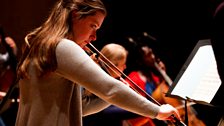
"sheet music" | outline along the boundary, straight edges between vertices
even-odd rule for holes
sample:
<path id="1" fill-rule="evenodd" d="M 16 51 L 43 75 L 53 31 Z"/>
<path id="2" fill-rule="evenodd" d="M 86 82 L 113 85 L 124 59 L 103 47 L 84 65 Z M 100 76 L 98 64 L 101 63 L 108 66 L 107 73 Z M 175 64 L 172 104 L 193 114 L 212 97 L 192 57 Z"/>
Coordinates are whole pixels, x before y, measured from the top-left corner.
<path id="1" fill-rule="evenodd" d="M 211 45 L 204 45 L 206 46 L 201 46 L 198 50 L 190 63 L 182 76 L 178 82 L 178 83 L 174 89 L 172 90 L 171 95 L 176 95 L 181 97 L 185 99 L 187 97 L 194 100 L 203 101 L 209 103 L 211 102 L 221 84 L 221 81 L 219 77 L 216 65 L 216 61 L 214 55 L 213 50 Z"/>

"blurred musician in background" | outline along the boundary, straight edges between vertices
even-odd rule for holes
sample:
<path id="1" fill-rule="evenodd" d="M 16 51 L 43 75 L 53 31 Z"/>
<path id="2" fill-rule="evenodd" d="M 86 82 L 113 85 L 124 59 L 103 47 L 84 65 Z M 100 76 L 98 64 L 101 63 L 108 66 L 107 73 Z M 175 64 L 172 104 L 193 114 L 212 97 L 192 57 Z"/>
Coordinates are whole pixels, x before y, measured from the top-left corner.
<path id="1" fill-rule="evenodd" d="M 133 38 L 129 38 L 129 41 L 133 44 L 132 51 L 128 51 L 130 52 L 130 56 L 133 59 L 127 61 L 132 63 L 130 64 L 135 64 L 132 66 L 132 70 L 128 70 L 130 71 L 128 77 L 133 81 L 142 89 L 150 95 L 157 101 L 162 104 L 167 103 L 177 107 L 183 106 L 179 109 L 178 110 L 181 115 L 182 120 L 185 120 L 185 110 L 183 105 L 182 101 L 179 100 L 174 98 L 166 97 L 165 94 L 168 90 L 172 83 L 172 81 L 166 73 L 166 68 L 164 62 L 163 63 L 159 57 L 155 54 L 153 49 L 152 48 L 152 47 L 156 47 L 155 45 L 156 39 L 149 39 L 141 38 L 141 37 L 135 40 Z M 143 117 L 138 117 L 138 118 L 127 120 L 130 123 L 134 126 L 152 126 L 149 122 L 153 121 L 154 125 L 165 126 L 167 126 L 167 122 L 162 121 L 158 120 L 153 120 L 149 118 Z M 205 124 L 199 119 L 198 119 L 196 114 L 189 108 L 188 112 L 189 114 L 189 126 L 205 126 Z M 131 85 L 130 81 L 127 80 L 130 84 Z M 130 68 L 129 65 L 128 68 Z"/>
<path id="2" fill-rule="evenodd" d="M 224 83 L 223 85 L 224 79 L 224 51 L 223 47 L 224 37 L 224 1 L 221 1 L 215 8 L 215 9 L 212 22 L 212 32 L 211 41 L 214 52 L 215 57 L 216 59 L 218 72 L 221 80 L 222 82 L 221 86 L 215 96 L 211 103 L 216 106 L 217 106 L 218 110 L 213 112 L 215 115 L 216 118 L 218 115 L 221 115 L 220 120 L 218 126 L 224 126 L 224 104 L 222 100 L 223 100 L 224 94 Z M 211 114 L 207 117 L 210 118 Z"/>
<path id="3" fill-rule="evenodd" d="M 98 113 L 84 117 L 83 125 L 86 126 L 123 126 L 125 122 L 123 122 L 123 120 L 132 118 L 137 117 L 139 117 L 139 115 L 133 113 L 122 109 L 113 105 L 110 106 L 103 110 Z M 101 50 L 100 52 L 112 63 L 122 72 L 126 69 L 126 63 L 128 52 L 122 45 L 114 43 L 109 43 L 111 44 L 106 44 Z M 115 78 L 127 84 L 122 78 L 121 76 L 122 76 L 120 72 L 115 69 L 113 69 L 113 66 L 109 65 L 104 59 L 101 55 L 96 58 L 95 56 L 91 56 L 94 61 L 110 75 Z M 92 95 L 94 98 L 94 94 L 92 94 L 86 90 L 84 90 L 84 97 L 87 95 Z M 105 64 L 106 62 L 107 64 L 107 65 Z"/>
<path id="4" fill-rule="evenodd" d="M 15 42 L 10 36 L 6 36 L 3 29 L 3 26 L 0 25 L 0 96 L 1 102 L 7 93 L 10 88 L 14 85 L 14 82 L 16 78 L 16 74 L 17 56 L 17 52 L 18 50 Z M 17 105 L 15 104 L 9 104 L 4 110 L 1 108 L 2 109 L 0 113 L 1 113 L 1 115 L 0 126 L 6 126 L 4 125 L 10 126 L 14 126 L 15 121 L 16 117 Z M 1 104 L 3 104 L 2 101 Z"/>
<path id="5" fill-rule="evenodd" d="M 7 36 L 4 35 L 3 27 L 1 25 L 0 27 L 0 92 L 1 90 L 0 96 L 3 97 L 8 90 L 11 85 L 13 80 L 15 78 L 16 62 L 16 58 L 15 60 L 17 53 L 17 47 L 15 42 L 11 37 Z"/>

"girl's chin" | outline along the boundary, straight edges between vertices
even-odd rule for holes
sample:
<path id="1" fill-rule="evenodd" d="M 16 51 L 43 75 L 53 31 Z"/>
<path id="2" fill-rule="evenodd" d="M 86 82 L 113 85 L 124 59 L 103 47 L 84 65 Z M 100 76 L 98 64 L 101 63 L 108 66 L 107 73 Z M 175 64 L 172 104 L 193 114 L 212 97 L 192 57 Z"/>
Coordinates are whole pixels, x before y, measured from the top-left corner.
<path id="1" fill-rule="evenodd" d="M 85 42 L 81 44 L 80 47 L 84 49 L 88 43 Z"/>

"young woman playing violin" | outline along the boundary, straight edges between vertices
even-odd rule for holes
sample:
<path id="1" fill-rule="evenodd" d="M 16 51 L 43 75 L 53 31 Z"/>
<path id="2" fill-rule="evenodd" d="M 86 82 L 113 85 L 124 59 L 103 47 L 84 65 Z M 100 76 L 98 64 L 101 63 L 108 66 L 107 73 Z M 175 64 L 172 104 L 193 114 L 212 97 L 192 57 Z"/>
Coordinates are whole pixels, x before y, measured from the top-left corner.
<path id="1" fill-rule="evenodd" d="M 96 32 L 101 26 L 107 13 L 103 3 L 99 0 L 59 0 L 54 7 L 46 21 L 39 27 L 34 30 L 26 36 L 26 43 L 27 45 L 25 49 L 19 65 L 18 72 L 20 92 L 20 98 L 18 114 L 17 115 L 16 126 L 82 126 L 82 117 L 88 115 L 99 112 L 110 104 L 118 106 L 124 109 L 138 114 L 144 116 L 161 120 L 172 120 L 174 115 L 180 121 L 180 117 L 178 112 L 175 108 L 168 104 L 158 105 L 141 96 L 120 81 L 110 76 L 104 71 L 87 55 L 83 49 L 87 44 L 95 40 L 96 40 Z M 96 102 L 90 98 L 84 102 L 82 101 L 81 94 L 81 86 L 85 88 L 107 102 Z"/>

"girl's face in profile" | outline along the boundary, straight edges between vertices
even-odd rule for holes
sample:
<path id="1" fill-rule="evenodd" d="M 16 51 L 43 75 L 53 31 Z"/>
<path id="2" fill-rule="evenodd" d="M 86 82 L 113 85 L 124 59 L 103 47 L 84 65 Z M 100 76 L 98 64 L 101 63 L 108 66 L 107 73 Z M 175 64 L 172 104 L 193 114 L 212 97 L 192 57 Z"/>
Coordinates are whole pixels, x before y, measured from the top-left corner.
<path id="1" fill-rule="evenodd" d="M 78 16 L 77 17 L 74 11 L 73 15 L 74 13 L 72 24 L 73 22 L 73 41 L 74 41 L 82 48 L 86 46 L 86 45 L 92 41 L 95 41 L 97 37 L 96 38 L 96 33 L 97 31 L 101 26 L 105 17 L 105 16 L 102 12 L 98 11 L 97 11 L 95 15 L 89 15 L 83 18 L 79 19 Z"/>

